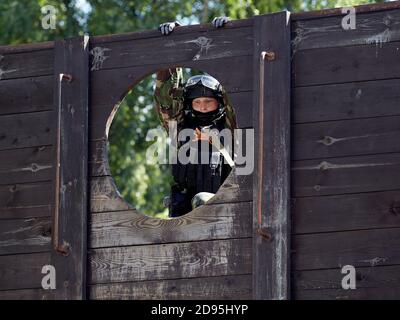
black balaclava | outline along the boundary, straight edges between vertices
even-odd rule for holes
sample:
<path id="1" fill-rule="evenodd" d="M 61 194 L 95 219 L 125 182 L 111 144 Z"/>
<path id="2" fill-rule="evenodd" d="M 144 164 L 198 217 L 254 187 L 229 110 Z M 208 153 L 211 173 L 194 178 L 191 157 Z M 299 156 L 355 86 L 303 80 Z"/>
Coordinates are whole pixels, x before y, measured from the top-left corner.
<path id="1" fill-rule="evenodd" d="M 186 108 L 191 121 L 201 126 L 206 126 L 214 124 L 219 120 L 225 115 L 225 107 L 220 95 L 211 89 L 204 86 L 200 82 L 188 90 L 185 97 L 185 102 Z M 218 102 L 218 106 L 216 110 L 204 113 L 194 110 L 192 106 L 192 101 L 196 98 L 200 97 L 210 97 L 215 98 Z"/>

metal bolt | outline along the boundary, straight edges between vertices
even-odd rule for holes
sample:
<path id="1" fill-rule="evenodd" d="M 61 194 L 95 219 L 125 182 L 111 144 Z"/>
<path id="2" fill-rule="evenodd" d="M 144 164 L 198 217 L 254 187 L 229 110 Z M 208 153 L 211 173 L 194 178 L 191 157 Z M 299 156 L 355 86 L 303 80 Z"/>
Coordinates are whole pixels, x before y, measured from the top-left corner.
<path id="1" fill-rule="evenodd" d="M 264 51 L 261 53 L 262 59 L 265 59 L 269 61 L 275 60 L 276 54 L 275 56 L 275 52 L 271 51 Z"/>

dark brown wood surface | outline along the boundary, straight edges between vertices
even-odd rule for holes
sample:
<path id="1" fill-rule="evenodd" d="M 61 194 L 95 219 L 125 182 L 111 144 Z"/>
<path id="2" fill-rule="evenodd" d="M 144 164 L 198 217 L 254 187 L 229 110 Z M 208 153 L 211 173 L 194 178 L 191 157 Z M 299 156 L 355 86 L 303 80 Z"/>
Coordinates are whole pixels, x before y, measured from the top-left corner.
<path id="1" fill-rule="evenodd" d="M 53 97 L 52 76 L 45 76 L 41 77 L 36 77 L 16 79 L 4 80 L 0 80 L 0 115 L 28 112 L 50 110 L 53 108 L 52 97 Z"/>
<path id="2" fill-rule="evenodd" d="M 0 255 L 7 255 L 23 253 L 38 252 L 45 252 L 51 250 L 51 221 L 50 217 L 44 217 L 42 218 L 16 219 L 17 220 L 2 220 L 0 226 Z"/>
<path id="3" fill-rule="evenodd" d="M 400 93 L 398 89 L 400 85 L 400 79 L 392 79 L 388 80 L 383 80 L 359 82 L 352 82 L 340 84 L 322 85 L 293 88 L 292 92 L 293 98 L 292 111 L 293 115 L 293 119 L 292 123 L 305 123 L 322 121 L 339 120 L 356 119 L 399 115 Z"/>
<path id="4" fill-rule="evenodd" d="M 198 208 L 186 215 L 176 219 L 166 220 L 148 217 L 138 212 L 128 211 L 109 212 L 93 214 L 91 219 L 90 248 L 103 247 L 111 247 L 176 242 L 247 237 L 251 237 L 251 222 L 248 218 L 248 214 L 252 209 L 252 202 L 242 202 L 240 203 L 208 204 L 201 208 Z"/>
<path id="5" fill-rule="evenodd" d="M 57 287 L 56 296 L 60 299 L 86 299 L 87 228 L 88 206 L 88 121 L 89 58 L 88 37 L 79 37 L 65 40 L 56 41 L 55 45 L 54 76 L 54 102 L 58 113 L 54 118 L 56 124 L 60 116 L 59 127 L 55 126 L 60 133 L 60 140 L 55 146 L 59 151 L 59 160 L 55 155 L 55 169 L 59 171 L 59 176 L 55 177 L 54 182 L 55 196 L 60 196 L 55 198 L 52 235 L 54 249 L 52 253 L 52 261 L 57 271 Z M 70 81 L 61 78 L 61 74 L 71 75 Z"/>
<path id="6" fill-rule="evenodd" d="M 220 276 L 247 274 L 251 273 L 251 237 L 242 239 L 233 239 L 152 245 L 119 247 L 100 249 L 93 249 L 89 252 L 91 271 L 90 284 L 131 281 L 175 279 L 199 277 Z"/>
<path id="7" fill-rule="evenodd" d="M 27 147 L 49 145 L 53 143 L 54 136 L 55 132 L 53 130 L 53 111 L 43 111 L 41 112 L 25 113 L 9 115 L 4 115 L 0 117 L 0 150 L 6 150 Z"/>
<path id="8" fill-rule="evenodd" d="M 348 157 L 312 160 L 296 161 L 292 163 L 292 176 L 293 180 L 292 191 L 294 197 L 342 194 L 400 189 L 400 180 L 397 178 L 400 171 L 400 153 L 388 153 L 382 154 L 362 156 L 354 156 Z"/>
<path id="9" fill-rule="evenodd" d="M 290 191 L 290 28 L 289 13 L 285 11 L 279 13 L 254 17 L 254 91 L 255 112 L 253 112 L 256 131 L 255 145 L 263 148 L 255 150 L 255 177 L 253 184 L 253 299 L 288 299 L 290 295 L 290 213 L 289 209 Z M 270 61 L 265 58 L 263 63 L 260 58 L 263 51 L 269 51 L 275 53 L 275 59 Z M 264 116 L 259 115 L 263 111 Z M 258 110 L 259 105 L 262 110 Z"/>
<path id="10" fill-rule="evenodd" d="M 234 300 L 251 299 L 251 275 L 238 275 L 234 276 L 226 276 L 208 277 L 188 279 L 148 281 L 132 282 L 117 283 L 90 285 L 90 299 L 109 300 L 115 299 L 132 300 L 150 300 L 154 299 L 169 300 L 186 300 L 190 299 L 209 300 L 216 300 L 220 299 L 227 300 L 233 299 Z"/>
<path id="11" fill-rule="evenodd" d="M 3 54 L 0 47 L 0 69 L 2 70 L 0 80 L 9 79 L 23 78 L 37 76 L 52 75 L 53 71 L 53 60 L 54 58 L 52 49 L 41 50 L 35 51 L 24 51 L 17 53 L 11 54 L 7 52 Z"/>
<path id="12" fill-rule="evenodd" d="M 400 190 L 387 191 L 371 192 L 324 196 L 294 198 L 292 201 L 292 218 L 297 222 L 293 224 L 293 234 L 319 233 L 324 232 L 344 231 L 364 229 L 398 227 L 400 227 Z"/>
<path id="13" fill-rule="evenodd" d="M 398 77 L 400 73 L 400 66 L 397 62 L 400 42 L 390 42 L 381 46 L 377 45 L 365 45 L 325 48 L 301 51 L 296 54 L 293 59 L 293 69 L 292 80 L 295 86 L 304 86 L 340 83 L 358 81 L 365 81 L 390 79 Z"/>
<path id="14" fill-rule="evenodd" d="M 50 211 L 53 202 L 52 195 L 52 183 L 48 181 L 37 183 L 26 183 L 22 184 L 0 185 L 0 219 L 29 218 L 48 216 L 52 215 Z"/>
<path id="15" fill-rule="evenodd" d="M 393 266 L 358 267 L 356 270 L 356 290 L 346 290 L 342 289 L 341 282 L 345 274 L 342 274 L 340 269 L 315 270 L 311 271 L 299 271 L 294 273 L 294 282 L 296 286 L 296 290 L 295 299 L 309 299 L 318 300 L 323 299 L 346 300 L 351 299 L 386 300 L 397 300 L 400 293 L 400 286 L 399 279 L 400 266 L 397 265 Z"/>
<path id="16" fill-rule="evenodd" d="M 14 255 L 0 255 L 0 290 L 19 289 L 41 288 L 41 282 L 44 275 L 41 272 L 43 266 L 50 264 L 50 252 L 44 252 L 42 253 L 34 253 Z"/>
<path id="17" fill-rule="evenodd" d="M 18 149 L 4 150 L 0 151 L 0 184 L 5 184 L 35 182 L 51 180 L 53 175 L 53 166 L 54 150 L 53 146 L 38 146 L 36 147 L 31 147 Z"/>
<path id="18" fill-rule="evenodd" d="M 377 117 L 365 119 L 357 119 L 314 123 L 298 124 L 292 127 L 294 138 L 294 142 L 292 152 L 292 159 L 296 160 L 340 157 L 345 156 L 383 153 L 392 152 L 400 152 L 400 116 L 389 116 L 385 117 Z"/>
<path id="19" fill-rule="evenodd" d="M 385 43 L 400 40 L 400 14 L 398 9 L 375 12 L 359 13 L 356 8 L 356 28 L 349 30 L 342 29 L 342 20 L 346 14 L 318 19 L 301 20 L 293 22 L 292 29 L 292 43 L 294 52 L 309 49 L 346 46 L 353 45 L 375 44 L 379 46 Z"/>

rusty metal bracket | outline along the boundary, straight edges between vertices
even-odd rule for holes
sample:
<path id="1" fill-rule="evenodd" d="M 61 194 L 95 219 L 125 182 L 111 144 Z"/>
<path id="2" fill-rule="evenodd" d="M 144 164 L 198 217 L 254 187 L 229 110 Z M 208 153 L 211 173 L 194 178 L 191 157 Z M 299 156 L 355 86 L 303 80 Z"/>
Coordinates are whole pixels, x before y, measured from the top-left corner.
<path id="1" fill-rule="evenodd" d="M 257 193 L 258 197 L 257 206 L 258 226 L 257 233 L 265 240 L 270 241 L 272 240 L 272 236 L 263 225 L 262 212 L 262 199 L 263 177 L 263 164 L 264 142 L 264 94 L 265 84 L 264 80 L 265 70 L 265 60 L 270 61 L 275 60 L 276 56 L 274 52 L 270 51 L 262 51 L 260 55 L 260 59 L 259 88 L 259 124 L 258 128 L 259 133 L 258 138 L 258 178 L 259 180 Z"/>
<path id="2" fill-rule="evenodd" d="M 56 148 L 56 159 L 55 182 L 55 191 L 54 214 L 54 222 L 52 237 L 52 242 L 54 250 L 59 253 L 65 256 L 69 255 L 69 246 L 65 243 L 61 245 L 59 243 L 59 221 L 60 199 L 60 194 L 61 190 L 60 181 L 61 159 L 61 123 L 62 101 L 62 83 L 65 79 L 69 83 L 73 80 L 72 76 L 69 74 L 59 73 L 58 93 L 57 114 L 57 125 Z"/>

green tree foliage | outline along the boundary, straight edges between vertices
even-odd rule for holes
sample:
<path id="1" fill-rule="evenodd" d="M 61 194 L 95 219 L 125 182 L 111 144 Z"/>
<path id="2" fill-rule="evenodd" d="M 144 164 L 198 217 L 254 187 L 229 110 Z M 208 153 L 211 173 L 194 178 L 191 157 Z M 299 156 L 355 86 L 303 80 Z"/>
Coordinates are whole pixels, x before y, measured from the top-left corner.
<path id="1" fill-rule="evenodd" d="M 362 0 L 232 0 L 221 1 L 199 0 L 192 1 L 186 0 L 161 1 L 149 0 L 85 0 L 25 0 L 0 0 L 0 44 L 14 44 L 44 41 L 86 34 L 94 35 L 130 32 L 157 28 L 160 23 L 177 20 L 187 24 L 211 21 L 213 17 L 223 15 L 236 19 L 242 19 L 257 15 L 286 9 L 292 12 L 321 9 L 331 7 L 346 6 L 384 1 Z M 159 125 L 153 105 L 153 94 L 154 77 L 149 76 L 132 89 L 121 104 L 111 126 L 109 138 L 109 160 L 111 171 L 121 194 L 131 203 L 144 213 L 164 218 L 167 212 L 161 205 L 163 197 L 168 194 L 171 177 L 168 167 L 150 165 L 145 162 L 145 152 L 150 143 L 145 138 L 148 130 Z M 41 23 L 42 15 L 41 6 L 52 4 L 57 10 L 56 29 L 43 29 Z M 82 3 L 87 4 L 88 10 L 83 10 Z"/>

